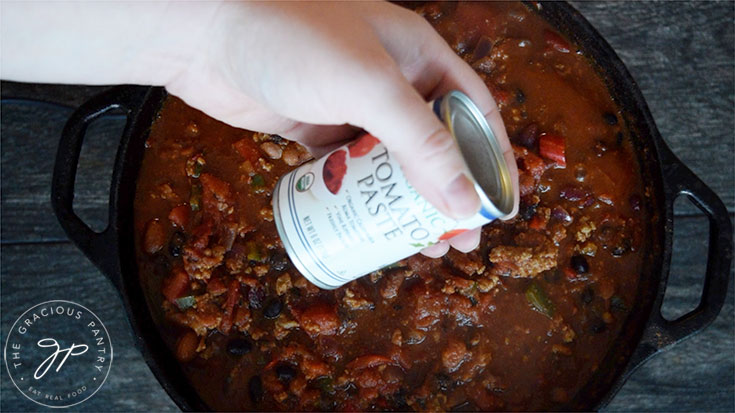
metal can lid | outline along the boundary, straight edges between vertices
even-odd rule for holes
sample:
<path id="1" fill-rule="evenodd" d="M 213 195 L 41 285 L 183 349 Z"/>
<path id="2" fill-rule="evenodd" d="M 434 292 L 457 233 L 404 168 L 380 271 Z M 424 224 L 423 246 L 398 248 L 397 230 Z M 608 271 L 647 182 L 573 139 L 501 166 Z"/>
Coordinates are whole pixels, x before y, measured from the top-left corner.
<path id="1" fill-rule="evenodd" d="M 495 135 L 481 111 L 467 95 L 458 91 L 450 91 L 437 101 L 434 109 L 443 121 L 456 141 L 473 178 L 483 193 L 479 194 L 483 202 L 483 208 L 489 208 L 491 214 L 501 218 L 509 215 L 512 211 L 514 203 L 514 194 L 511 176 L 501 147 Z M 486 205 L 486 200 L 490 201 L 490 205 Z"/>

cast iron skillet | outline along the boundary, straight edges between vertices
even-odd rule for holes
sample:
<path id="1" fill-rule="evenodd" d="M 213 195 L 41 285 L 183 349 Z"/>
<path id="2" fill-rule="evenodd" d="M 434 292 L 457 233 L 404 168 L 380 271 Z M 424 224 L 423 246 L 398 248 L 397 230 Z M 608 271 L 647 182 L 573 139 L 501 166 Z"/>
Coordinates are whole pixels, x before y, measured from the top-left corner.
<path id="1" fill-rule="evenodd" d="M 544 3 L 538 12 L 561 32 L 571 38 L 594 63 L 607 83 L 613 97 L 620 104 L 650 195 L 645 201 L 648 210 L 653 212 L 648 222 L 649 245 L 640 252 L 649 258 L 644 265 L 636 300 L 619 337 L 613 342 L 597 372 L 565 409 L 599 409 L 607 404 L 634 370 L 653 355 L 702 330 L 716 318 L 725 300 L 733 248 L 731 223 L 723 202 L 673 154 L 661 138 L 638 87 L 611 47 L 577 11 L 565 3 Z M 136 344 L 155 376 L 174 401 L 184 410 L 204 410 L 208 409 L 188 382 L 172 353 L 165 345 L 151 316 L 138 278 L 134 246 L 133 219 L 133 201 L 146 138 L 167 93 L 162 88 L 121 86 L 95 97 L 78 108 L 68 121 L 62 134 L 55 164 L 52 186 L 52 204 L 62 227 L 70 238 L 111 281 L 120 293 L 136 338 Z M 709 217 L 709 246 L 703 293 L 697 308 L 674 321 L 665 321 L 660 312 L 670 268 L 673 228 L 673 203 L 681 195 L 685 195 Z M 127 115 L 127 123 L 120 140 L 110 186 L 109 226 L 100 233 L 92 231 L 73 211 L 74 185 L 79 156 L 87 125 L 112 110 L 121 110 Z"/>

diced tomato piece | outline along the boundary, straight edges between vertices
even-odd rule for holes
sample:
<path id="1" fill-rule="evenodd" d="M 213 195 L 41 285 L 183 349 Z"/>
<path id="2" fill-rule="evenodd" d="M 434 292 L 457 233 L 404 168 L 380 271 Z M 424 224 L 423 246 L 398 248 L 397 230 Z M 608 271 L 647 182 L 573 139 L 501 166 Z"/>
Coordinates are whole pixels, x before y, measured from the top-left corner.
<path id="1" fill-rule="evenodd" d="M 189 275 L 181 268 L 175 268 L 170 276 L 163 280 L 162 287 L 162 293 L 169 302 L 174 303 L 177 298 L 180 298 L 189 287 Z"/>
<path id="2" fill-rule="evenodd" d="M 220 324 L 219 329 L 222 333 L 227 334 L 232 327 L 232 323 L 234 312 L 234 308 L 238 301 L 240 296 L 239 291 L 240 282 L 235 279 L 230 282 L 227 295 L 227 298 L 225 302 L 223 316 Z"/>
<path id="3" fill-rule="evenodd" d="M 544 133 L 540 136 L 539 143 L 539 151 L 542 156 L 553 161 L 558 165 L 562 167 L 566 167 L 565 146 L 565 141 L 563 137 L 556 135 Z"/>
<path id="4" fill-rule="evenodd" d="M 227 287 L 224 284 L 221 279 L 217 277 L 213 277 L 208 281 L 207 286 L 207 292 L 215 296 L 225 293 L 227 291 Z"/>
<path id="5" fill-rule="evenodd" d="M 547 223 L 546 220 L 539 215 L 538 214 L 533 216 L 529 222 L 529 228 L 537 230 L 540 230 L 545 228 Z"/>
<path id="6" fill-rule="evenodd" d="M 245 138 L 238 141 L 233 144 L 233 148 L 246 160 L 250 161 L 253 165 L 257 165 L 258 160 L 261 156 L 259 150 L 255 146 L 255 144 L 251 138 Z"/>
<path id="7" fill-rule="evenodd" d="M 348 147 L 350 157 L 353 158 L 361 157 L 369 153 L 380 141 L 372 135 L 368 134 L 364 134 L 354 142 L 351 143 Z"/>
<path id="8" fill-rule="evenodd" d="M 565 53 L 569 53 L 571 49 L 570 45 L 565 39 L 558 34 L 554 32 L 549 30 L 544 30 L 544 38 L 547 45 L 560 52 Z"/>
<path id="9" fill-rule="evenodd" d="M 353 370 L 358 370 L 375 367 L 382 365 L 391 364 L 395 364 L 394 361 L 387 357 L 380 355 L 376 355 L 372 354 L 358 357 L 346 365 L 347 368 Z"/>
<path id="10" fill-rule="evenodd" d="M 465 229 L 455 229 L 447 232 L 443 234 L 439 237 L 439 240 L 447 240 L 459 235 L 469 230 Z"/>
<path id="11" fill-rule="evenodd" d="M 186 205 L 181 205 L 176 207 L 172 208 L 168 216 L 169 221 L 174 225 L 182 229 L 186 227 L 189 221 L 190 212 L 190 208 Z"/>
<path id="12" fill-rule="evenodd" d="M 206 201 L 207 193 L 210 192 L 217 200 L 230 203 L 231 194 L 230 185 L 226 182 L 208 173 L 204 173 L 199 177 L 202 184 L 205 200 L 205 207 L 206 205 Z"/>

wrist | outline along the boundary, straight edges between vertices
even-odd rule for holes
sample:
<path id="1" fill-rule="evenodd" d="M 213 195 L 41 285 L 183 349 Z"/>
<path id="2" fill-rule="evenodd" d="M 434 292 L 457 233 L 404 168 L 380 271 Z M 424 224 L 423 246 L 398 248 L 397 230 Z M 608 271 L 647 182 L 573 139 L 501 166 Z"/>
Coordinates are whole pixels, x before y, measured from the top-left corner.
<path id="1" fill-rule="evenodd" d="M 130 45 L 130 51 L 123 67 L 123 75 L 129 83 L 163 86 L 170 84 L 183 75 L 193 66 L 206 59 L 209 52 L 208 47 L 212 42 L 216 30 L 214 21 L 221 4 L 220 2 L 168 2 L 156 13 L 157 21 L 151 23 L 142 35 L 135 36 L 139 43 Z"/>

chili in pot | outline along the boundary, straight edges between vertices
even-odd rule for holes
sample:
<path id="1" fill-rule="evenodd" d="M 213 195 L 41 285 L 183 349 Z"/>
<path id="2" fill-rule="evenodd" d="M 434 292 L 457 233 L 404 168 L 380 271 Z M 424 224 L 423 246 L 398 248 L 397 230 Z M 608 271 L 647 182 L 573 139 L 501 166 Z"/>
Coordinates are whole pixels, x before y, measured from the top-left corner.
<path id="1" fill-rule="evenodd" d="M 520 174 L 521 208 L 517 219 L 485 226 L 479 248 L 465 255 L 454 250 L 439 260 L 416 255 L 332 291 L 323 291 L 310 284 L 293 268 L 276 233 L 271 206 L 272 190 L 279 176 L 311 158 L 303 147 L 278 136 L 235 129 L 205 116 L 174 97 L 167 98 L 151 131 L 140 172 L 135 202 L 136 251 L 141 281 L 162 334 L 203 400 L 215 410 L 526 410 L 559 408 L 572 399 L 598 368 L 613 340 L 619 335 L 632 304 L 641 273 L 647 196 L 620 111 L 595 69 L 576 47 L 522 4 L 492 3 L 428 3 L 415 8 L 484 79 L 498 105 L 514 148 Z"/>

